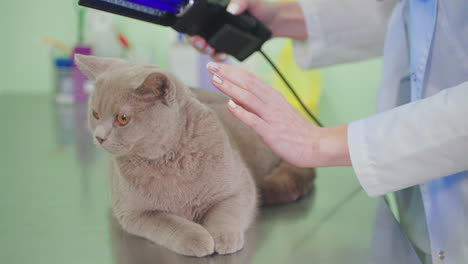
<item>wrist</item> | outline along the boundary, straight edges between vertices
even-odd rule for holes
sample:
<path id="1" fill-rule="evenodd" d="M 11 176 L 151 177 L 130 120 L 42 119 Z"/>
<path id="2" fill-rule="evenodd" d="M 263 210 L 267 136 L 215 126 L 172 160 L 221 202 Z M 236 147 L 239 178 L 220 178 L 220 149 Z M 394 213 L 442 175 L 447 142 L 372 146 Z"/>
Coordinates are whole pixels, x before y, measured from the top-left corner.
<path id="1" fill-rule="evenodd" d="M 319 141 L 317 144 L 318 157 L 319 157 L 321 163 L 319 167 L 344 166 L 352 166 L 351 162 L 348 144 L 348 136 L 347 138 L 348 125 L 346 124 L 344 125 L 327 128 L 321 128 L 319 134 Z"/>
<path id="2" fill-rule="evenodd" d="M 263 2 L 261 7 L 264 12 L 264 17 L 260 19 L 266 23 L 273 33 L 273 37 L 285 37 L 294 39 L 299 40 L 307 40 L 307 32 L 304 14 L 300 5 L 296 2 Z"/>

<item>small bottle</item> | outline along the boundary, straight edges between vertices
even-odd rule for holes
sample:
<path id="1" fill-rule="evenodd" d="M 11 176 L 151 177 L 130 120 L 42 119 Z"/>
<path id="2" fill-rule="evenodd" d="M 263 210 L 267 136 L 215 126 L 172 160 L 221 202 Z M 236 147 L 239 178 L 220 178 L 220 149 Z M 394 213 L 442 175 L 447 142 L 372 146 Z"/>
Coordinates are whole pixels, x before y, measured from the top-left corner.
<path id="1" fill-rule="evenodd" d="M 62 104 L 72 104 L 74 101 L 73 80 L 72 75 L 73 70 L 72 65 L 72 59 L 65 57 L 60 57 L 55 59 L 54 63 L 55 65 L 55 87 L 56 85 L 55 94 L 55 98 L 57 103 Z"/>
<path id="2" fill-rule="evenodd" d="M 88 96 L 88 95 L 85 89 L 85 86 L 88 80 L 88 79 L 81 71 L 76 65 L 73 61 L 73 68 L 72 72 L 73 80 L 73 86 L 74 102 L 77 103 L 83 103 L 87 102 Z M 92 49 L 90 46 L 77 44 L 74 48 L 72 54 L 72 58 L 74 58 L 74 55 L 78 54 L 87 55 L 91 55 L 92 53 Z"/>

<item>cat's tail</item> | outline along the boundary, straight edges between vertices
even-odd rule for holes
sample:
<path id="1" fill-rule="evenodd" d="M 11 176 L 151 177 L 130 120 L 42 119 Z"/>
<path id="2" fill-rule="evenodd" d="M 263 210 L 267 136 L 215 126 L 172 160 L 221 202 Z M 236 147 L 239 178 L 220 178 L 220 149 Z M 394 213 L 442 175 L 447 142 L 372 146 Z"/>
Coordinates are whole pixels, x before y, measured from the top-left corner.
<path id="1" fill-rule="evenodd" d="M 295 201 L 309 194 L 311 191 L 315 177 L 315 169 L 309 168 L 299 168 L 290 164 L 286 161 L 282 161 L 277 168 L 276 168 L 259 184 L 261 197 L 261 201 L 262 205 L 272 205 L 283 204 Z"/>

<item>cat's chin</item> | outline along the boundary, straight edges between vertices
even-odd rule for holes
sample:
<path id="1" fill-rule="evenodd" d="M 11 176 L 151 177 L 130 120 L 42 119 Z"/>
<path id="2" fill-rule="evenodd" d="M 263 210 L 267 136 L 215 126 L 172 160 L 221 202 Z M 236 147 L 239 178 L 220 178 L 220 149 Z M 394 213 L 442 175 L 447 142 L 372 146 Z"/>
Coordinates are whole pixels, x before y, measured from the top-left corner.
<path id="1" fill-rule="evenodd" d="M 106 146 L 104 143 L 104 145 L 97 146 L 102 149 L 108 153 L 113 156 L 124 156 L 129 154 L 131 149 L 131 147 L 123 146 L 125 145 L 121 145 L 115 146 L 117 145 Z"/>
<path id="2" fill-rule="evenodd" d="M 109 150 L 105 149 L 105 151 L 109 153 L 111 156 L 115 156 L 116 157 L 129 155 L 130 152 L 127 150 Z"/>

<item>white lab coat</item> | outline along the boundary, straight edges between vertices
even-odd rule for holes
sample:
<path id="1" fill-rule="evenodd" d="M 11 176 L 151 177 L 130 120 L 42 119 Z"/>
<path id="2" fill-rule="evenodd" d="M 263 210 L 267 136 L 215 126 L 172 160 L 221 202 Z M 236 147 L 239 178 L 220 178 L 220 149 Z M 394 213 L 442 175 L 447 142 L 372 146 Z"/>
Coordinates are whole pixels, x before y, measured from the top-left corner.
<path id="1" fill-rule="evenodd" d="M 429 262 L 453 264 L 468 263 L 468 88 L 468 1 L 464 0 L 359 0 L 304 0 L 300 2 L 305 14 L 309 37 L 308 41 L 294 41 L 296 62 L 303 68 L 313 68 L 379 56 L 384 50 L 384 65 L 378 100 L 378 115 L 351 123 L 348 132 L 349 147 L 354 170 L 364 190 L 371 196 L 377 196 L 396 191 L 401 226 L 395 222 L 382 202 L 377 218 L 374 240 L 374 263 L 424 263 Z"/>

